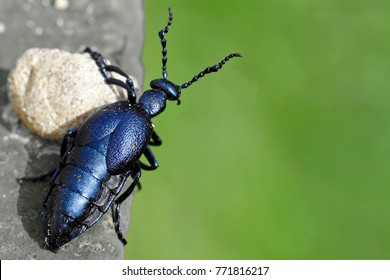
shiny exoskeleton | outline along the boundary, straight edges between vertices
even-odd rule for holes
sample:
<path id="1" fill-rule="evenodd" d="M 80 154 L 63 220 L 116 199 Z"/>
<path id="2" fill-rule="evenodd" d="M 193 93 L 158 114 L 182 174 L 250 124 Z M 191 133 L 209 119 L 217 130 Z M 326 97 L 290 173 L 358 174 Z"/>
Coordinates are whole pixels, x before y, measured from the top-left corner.
<path id="1" fill-rule="evenodd" d="M 230 58 L 242 56 L 236 53 L 229 55 L 217 64 L 207 68 L 188 82 L 178 86 L 167 79 L 167 54 L 165 34 L 170 30 L 173 17 L 171 9 L 169 9 L 169 21 L 165 28 L 158 33 L 162 47 L 162 62 L 163 78 L 154 80 L 150 83 L 151 89 L 144 92 L 137 102 L 132 79 L 117 66 L 108 65 L 105 59 L 99 53 L 86 49 L 96 63 L 105 78 L 106 83 L 118 86 L 126 90 L 128 94 L 128 100 L 120 101 L 109 105 L 90 117 L 78 130 L 70 130 L 64 137 L 61 147 L 61 161 L 59 166 L 38 177 L 26 177 L 21 179 L 25 180 L 36 181 L 51 175 L 50 188 L 43 203 L 42 218 L 42 226 L 45 237 L 45 247 L 55 252 L 63 245 L 80 235 L 97 222 L 108 209 L 113 205 L 113 217 L 118 238 L 125 244 L 120 222 L 120 206 L 123 201 L 130 196 L 136 186 L 140 186 L 141 169 L 148 170 L 153 170 L 158 167 L 158 163 L 149 147 L 161 145 L 161 139 L 153 129 L 151 118 L 164 111 L 167 100 L 176 101 L 179 105 L 181 89 L 186 88 L 206 74 L 218 71 Z M 134 179 L 128 188 L 119 195 L 128 176 Z M 111 76 L 110 72 L 114 72 L 125 78 L 122 80 L 116 79 Z M 149 163 L 147 165 L 139 160 L 143 154 Z"/>

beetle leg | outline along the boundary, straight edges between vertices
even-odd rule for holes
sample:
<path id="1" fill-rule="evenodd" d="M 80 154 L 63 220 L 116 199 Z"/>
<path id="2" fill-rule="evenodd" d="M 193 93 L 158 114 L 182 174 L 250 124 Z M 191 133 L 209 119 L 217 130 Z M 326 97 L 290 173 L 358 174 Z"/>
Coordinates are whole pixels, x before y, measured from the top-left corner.
<path id="1" fill-rule="evenodd" d="M 70 151 L 71 148 L 68 148 L 68 140 L 70 139 L 74 139 L 77 133 L 77 130 L 68 130 L 64 137 L 61 145 L 60 154 L 61 158 L 63 158 L 65 154 Z"/>
<path id="2" fill-rule="evenodd" d="M 21 182 L 26 182 L 24 181 L 35 182 L 42 181 L 48 177 L 53 176 L 56 172 L 58 168 L 59 167 L 54 167 L 47 172 L 37 176 L 26 176 L 18 179 L 20 183 Z"/>
<path id="3" fill-rule="evenodd" d="M 142 186 L 139 180 L 137 183 L 137 187 L 139 191 L 140 190 L 142 189 Z"/>
<path id="4" fill-rule="evenodd" d="M 60 167 L 64 161 L 65 162 L 67 156 L 69 151 L 72 149 L 73 145 L 72 146 L 68 148 L 68 141 L 69 139 L 73 139 L 76 135 L 77 134 L 77 130 L 68 130 L 63 139 L 61 146 L 60 153 L 61 158 Z M 20 182 L 26 181 L 35 182 L 42 181 L 48 177 L 52 177 L 58 173 L 59 169 L 57 166 L 52 168 L 47 172 L 37 176 L 26 176 L 19 179 Z"/>
<path id="5" fill-rule="evenodd" d="M 88 47 L 83 51 L 90 54 L 93 60 L 94 60 L 105 78 L 109 78 L 110 76 L 108 72 L 109 71 L 106 71 L 105 67 L 107 64 L 107 60 L 99 53 L 93 51 Z"/>
<path id="6" fill-rule="evenodd" d="M 106 84 L 113 84 L 119 86 L 123 88 L 127 91 L 128 95 L 128 99 L 130 100 L 132 104 L 136 104 L 136 95 L 133 82 L 129 75 L 122 70 L 118 67 L 113 65 L 108 65 L 106 60 L 100 53 L 92 51 L 88 46 L 84 51 L 90 54 L 92 58 L 96 63 L 105 79 Z M 110 72 L 114 72 L 126 78 L 125 82 L 111 77 Z"/>
<path id="7" fill-rule="evenodd" d="M 151 138 L 148 144 L 154 146 L 158 146 L 162 145 L 162 141 L 161 139 L 153 129 L 152 133 Z"/>
<path id="8" fill-rule="evenodd" d="M 132 102 L 130 103 L 135 104 L 136 102 L 136 94 L 133 81 L 128 74 L 118 67 L 113 65 L 107 65 L 106 64 L 105 69 L 111 72 L 114 72 L 126 78 L 125 84 L 125 88 L 122 84 L 122 87 L 126 89 L 128 93 L 128 99 Z M 109 83 L 108 79 L 106 79 L 106 82 Z"/>
<path id="9" fill-rule="evenodd" d="M 107 84 L 111 84 L 116 85 L 123 88 L 127 91 L 128 95 L 128 99 L 132 105 L 136 103 L 136 96 L 134 86 L 132 80 L 126 80 L 126 83 L 120 80 L 112 78 L 106 78 L 105 81 Z M 128 82 L 131 81 L 131 83 Z"/>
<path id="10" fill-rule="evenodd" d="M 127 242 L 124 237 L 122 232 L 121 221 L 120 208 L 120 204 L 130 196 L 133 191 L 135 187 L 135 186 L 139 184 L 139 180 L 141 176 L 141 171 L 138 165 L 136 171 L 137 173 L 133 176 L 133 181 L 126 191 L 118 197 L 115 201 L 115 206 L 113 203 L 113 219 L 115 226 L 115 230 L 117 234 L 118 238 L 123 244 L 125 246 Z M 124 179 L 125 181 L 130 174 L 130 172 L 128 172 L 128 173 L 124 175 Z"/>
<path id="11" fill-rule="evenodd" d="M 149 146 L 146 146 L 146 148 L 144 152 L 144 155 L 148 161 L 150 165 L 150 166 L 145 164 L 140 161 L 139 162 L 140 167 L 145 170 L 153 170 L 157 169 L 158 165 L 158 163 Z"/>

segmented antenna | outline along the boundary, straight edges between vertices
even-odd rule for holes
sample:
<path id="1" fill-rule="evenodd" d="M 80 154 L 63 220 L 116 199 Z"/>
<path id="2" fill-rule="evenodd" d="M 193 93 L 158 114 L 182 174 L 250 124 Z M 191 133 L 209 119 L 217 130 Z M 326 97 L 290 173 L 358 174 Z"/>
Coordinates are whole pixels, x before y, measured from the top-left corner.
<path id="1" fill-rule="evenodd" d="M 195 82 L 199 80 L 198 79 L 203 77 L 204 75 L 209 74 L 213 72 L 217 72 L 218 70 L 222 68 L 222 67 L 226 62 L 232 58 L 237 57 L 242 57 L 242 55 L 238 53 L 234 53 L 225 57 L 222 61 L 215 65 L 208 67 L 197 75 L 193 77 L 194 78 L 190 81 L 181 85 L 180 88 L 183 89 L 188 87 Z"/>
<path id="2" fill-rule="evenodd" d="M 160 31 L 158 33 L 162 47 L 162 56 L 163 54 L 162 63 L 162 74 L 164 79 L 166 79 L 168 75 L 167 70 L 166 72 L 167 66 L 166 68 L 167 58 L 167 53 L 166 44 L 167 42 L 164 36 L 169 30 L 171 26 L 173 18 L 173 14 L 171 8 L 168 8 L 169 14 L 169 19 L 167 24 L 165 28 Z"/>

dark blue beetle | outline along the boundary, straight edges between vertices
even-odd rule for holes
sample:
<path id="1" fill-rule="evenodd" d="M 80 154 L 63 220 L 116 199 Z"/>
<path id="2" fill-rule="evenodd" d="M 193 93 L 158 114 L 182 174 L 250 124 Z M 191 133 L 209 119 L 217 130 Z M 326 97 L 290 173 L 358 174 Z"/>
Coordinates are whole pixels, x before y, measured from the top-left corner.
<path id="1" fill-rule="evenodd" d="M 126 245 L 121 229 L 120 218 L 120 205 L 133 191 L 136 185 L 140 186 L 139 181 L 141 174 L 141 169 L 148 170 L 154 170 L 159 166 L 149 146 L 154 145 L 161 145 L 161 140 L 154 130 L 151 118 L 164 111 L 167 100 L 177 101 L 180 105 L 179 97 L 182 89 L 186 88 L 206 74 L 218 71 L 230 58 L 242 56 L 236 53 L 231 54 L 214 66 L 208 67 L 197 75 L 190 81 L 179 86 L 167 80 L 166 64 L 167 60 L 166 40 L 164 36 L 170 29 L 173 17 L 171 9 L 169 9 L 169 20 L 167 26 L 158 33 L 162 46 L 163 79 L 153 80 L 150 85 L 152 89 L 145 91 L 137 103 L 133 82 L 126 73 L 116 66 L 108 65 L 105 59 L 98 53 L 91 51 L 88 47 L 86 50 L 96 62 L 105 79 L 106 83 L 116 85 L 127 90 L 128 100 L 116 102 L 104 108 L 92 116 L 77 130 L 70 130 L 64 137 L 61 147 L 61 165 L 38 177 L 26 177 L 21 179 L 33 181 L 40 180 L 52 175 L 49 190 L 43 204 L 42 217 L 42 226 L 45 237 L 45 247 L 55 252 L 63 245 L 80 235 L 100 219 L 105 212 L 113 205 L 113 217 L 118 238 Z M 120 195 L 119 194 L 129 176 L 133 178 L 131 185 Z M 115 72 L 125 78 L 125 82 L 111 77 L 110 72 Z M 143 154 L 150 164 L 144 164 L 139 159 Z"/>

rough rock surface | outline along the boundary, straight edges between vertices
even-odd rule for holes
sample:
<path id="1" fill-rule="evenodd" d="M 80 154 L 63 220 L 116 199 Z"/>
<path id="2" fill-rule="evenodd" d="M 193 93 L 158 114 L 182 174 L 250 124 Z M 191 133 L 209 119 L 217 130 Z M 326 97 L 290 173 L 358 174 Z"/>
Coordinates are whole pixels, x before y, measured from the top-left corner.
<path id="1" fill-rule="evenodd" d="M 102 106 L 127 98 L 127 92 L 119 87 L 107 85 L 95 62 L 88 53 L 71 53 L 56 49 L 47 49 L 33 48 L 26 51 L 18 61 L 8 80 L 9 94 L 15 111 L 25 126 L 42 137 L 60 141 L 67 130 L 79 127 L 87 117 L 94 113 Z M 134 87 L 138 90 L 138 84 L 133 76 Z M 118 75 L 112 73 L 112 77 L 124 80 Z"/>
<path id="2" fill-rule="evenodd" d="M 57 1 L 41 0 L 0 0 L 0 213 L 0 259 L 124 259 L 124 249 L 114 231 L 110 211 L 102 219 L 82 236 L 66 245 L 56 254 L 42 248 L 43 236 L 40 227 L 40 219 L 41 205 L 49 182 L 19 184 L 16 179 L 23 176 L 41 174 L 59 163 L 59 145 L 30 133 L 19 121 L 9 101 L 6 85 L 9 72 L 15 65 L 17 60 L 28 48 L 56 48 L 76 53 L 88 46 L 100 52 L 128 73 L 134 76 L 142 85 L 143 71 L 141 60 L 144 21 L 143 0 L 115 0 L 111 1 L 99 0 Z M 130 219 L 131 200 L 129 199 L 121 206 L 124 232 L 127 232 Z"/>

